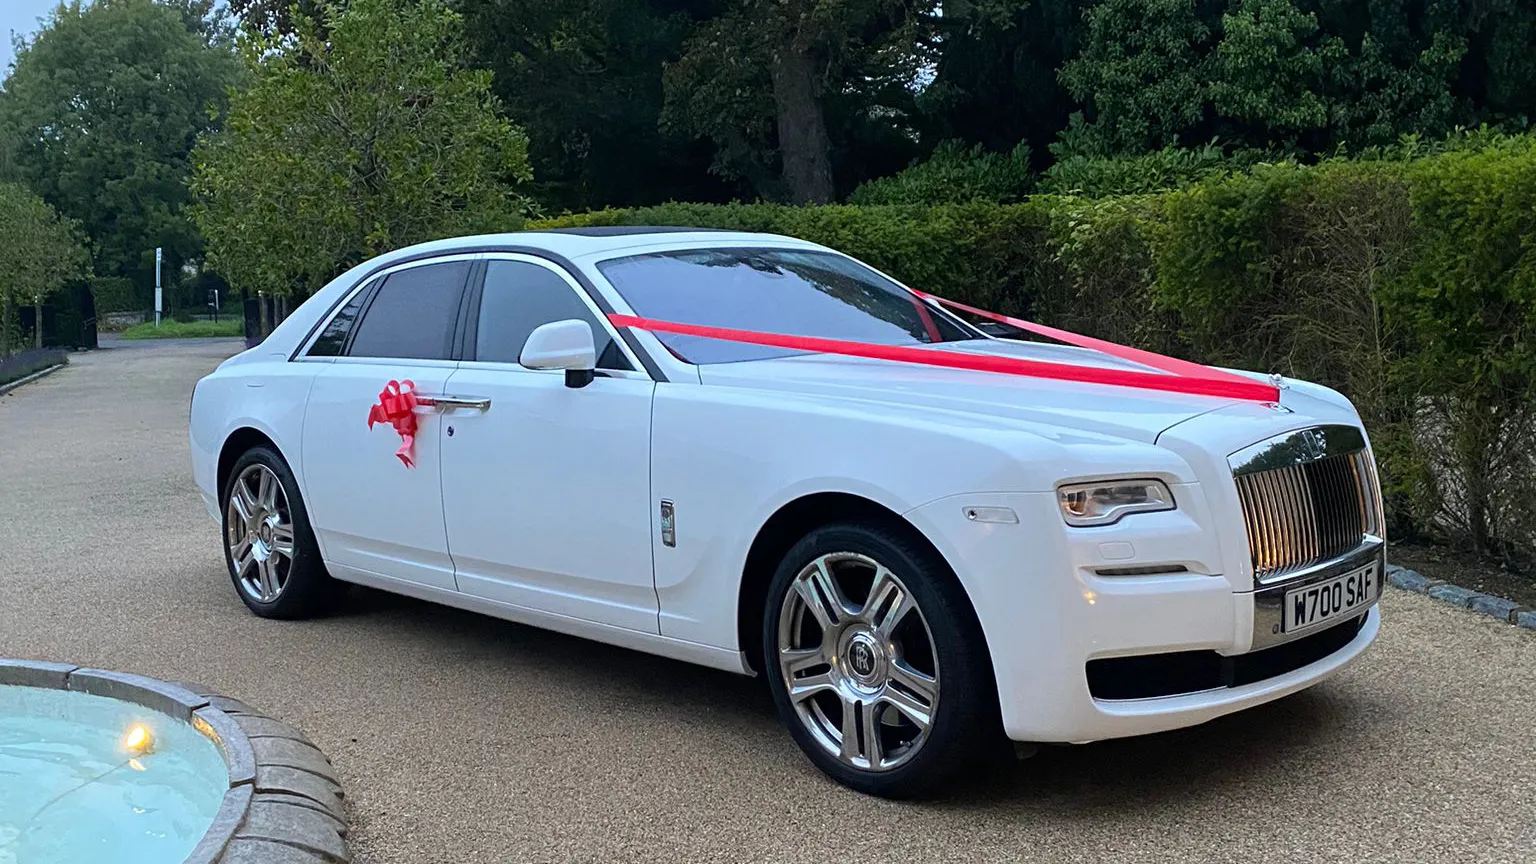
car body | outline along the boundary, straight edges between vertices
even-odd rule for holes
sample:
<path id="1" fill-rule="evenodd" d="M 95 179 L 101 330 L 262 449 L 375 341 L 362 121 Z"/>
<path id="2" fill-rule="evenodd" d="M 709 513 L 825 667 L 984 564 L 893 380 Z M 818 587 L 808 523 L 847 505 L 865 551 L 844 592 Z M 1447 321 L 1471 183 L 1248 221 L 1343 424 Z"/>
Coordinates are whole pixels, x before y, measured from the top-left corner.
<path id="1" fill-rule="evenodd" d="M 242 453 L 259 445 L 281 455 L 330 577 L 739 673 L 767 672 L 777 603 L 790 629 L 790 597 L 764 596 L 784 555 L 816 528 L 856 517 L 894 532 L 921 560 L 901 583 L 939 581 L 956 590 L 921 609 L 932 640 L 944 614 L 961 620 L 951 638 L 975 643 L 991 708 L 979 709 L 1016 742 L 1083 742 L 1190 726 L 1309 687 L 1356 658 L 1377 635 L 1384 548 L 1381 504 L 1369 443 L 1356 410 L 1325 386 L 1286 380 L 1277 404 L 800 352 L 748 349 L 610 325 L 608 313 L 650 315 L 741 326 L 743 315 L 759 316 L 764 331 L 819 327 L 821 293 L 792 310 L 759 297 L 825 272 L 828 284 L 894 283 L 833 250 L 775 235 L 664 229 L 596 229 L 458 238 L 397 250 L 347 271 L 302 304 L 262 343 L 228 360 L 196 385 L 189 423 L 194 475 L 216 521 L 231 520 L 231 473 Z M 1135 366 L 1087 349 L 995 338 L 933 305 L 918 312 L 941 320 L 947 349 L 1111 369 Z M 583 319 L 603 353 L 592 380 L 519 363 L 539 326 Z M 417 410 L 414 469 L 391 456 L 401 439 L 364 421 L 385 382 L 410 379 L 419 393 L 446 401 Z M 1170 501 L 1094 525 L 1068 525 L 1064 490 L 1093 485 L 1089 498 L 1144 494 Z M 815 709 L 805 723 L 836 751 L 838 716 L 869 719 L 876 744 L 886 747 L 885 709 Z M 849 779 L 878 774 L 883 756 L 848 754 L 837 779 L 879 794 L 905 794 L 928 777 L 861 785 Z M 819 655 L 830 663 L 868 663 L 881 638 L 873 624 Z M 507 328 L 512 347 L 487 352 L 487 326 Z M 519 278 L 569 296 L 536 299 Z M 825 318 L 865 326 L 841 305 Z"/>

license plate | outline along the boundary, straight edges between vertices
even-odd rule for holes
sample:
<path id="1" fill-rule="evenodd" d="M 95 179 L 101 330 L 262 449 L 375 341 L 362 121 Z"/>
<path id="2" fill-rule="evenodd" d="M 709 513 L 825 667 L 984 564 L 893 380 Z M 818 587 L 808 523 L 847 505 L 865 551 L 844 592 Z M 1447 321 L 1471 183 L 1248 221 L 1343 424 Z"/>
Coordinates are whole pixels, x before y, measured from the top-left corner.
<path id="1" fill-rule="evenodd" d="M 1288 591 L 1284 594 L 1284 631 L 1290 633 L 1346 617 L 1370 604 L 1378 597 L 1380 586 L 1379 562 L 1372 563 L 1333 578 Z"/>

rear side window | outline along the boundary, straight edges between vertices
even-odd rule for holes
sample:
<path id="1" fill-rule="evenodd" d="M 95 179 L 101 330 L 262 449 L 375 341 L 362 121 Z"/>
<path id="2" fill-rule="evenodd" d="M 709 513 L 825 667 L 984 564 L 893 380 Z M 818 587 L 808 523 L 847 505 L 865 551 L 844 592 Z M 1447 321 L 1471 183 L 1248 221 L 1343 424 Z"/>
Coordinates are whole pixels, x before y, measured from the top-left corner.
<path id="1" fill-rule="evenodd" d="M 351 331 L 364 302 L 371 290 L 371 286 L 358 291 L 353 297 L 331 320 L 307 352 L 307 356 L 326 357 L 339 356 L 343 353 L 347 338 Z"/>
<path id="2" fill-rule="evenodd" d="M 543 324 L 572 319 L 586 321 L 592 330 L 600 369 L 631 369 L 630 365 L 608 333 L 568 282 L 547 267 L 522 261 L 493 260 L 488 262 L 478 316 L 475 360 L 491 362 L 517 363 L 530 332 Z"/>
<path id="3" fill-rule="evenodd" d="M 471 266 L 470 262 L 451 262 L 413 267 L 390 274 L 369 303 L 347 350 L 347 356 L 413 359 L 450 359 L 461 297 Z"/>

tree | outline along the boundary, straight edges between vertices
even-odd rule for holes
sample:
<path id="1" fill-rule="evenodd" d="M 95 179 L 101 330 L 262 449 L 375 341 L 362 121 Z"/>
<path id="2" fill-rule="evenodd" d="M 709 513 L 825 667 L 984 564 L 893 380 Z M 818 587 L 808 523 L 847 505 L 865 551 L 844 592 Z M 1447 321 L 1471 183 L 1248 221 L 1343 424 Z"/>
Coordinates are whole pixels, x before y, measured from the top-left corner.
<path id="1" fill-rule="evenodd" d="M 39 197 L 16 183 L 0 183 L 0 357 L 12 353 L 16 347 L 16 312 L 21 305 L 33 305 L 37 310 L 34 338 L 35 348 L 42 345 L 42 308 L 47 297 L 70 280 L 84 277 L 89 269 L 89 257 L 80 239 L 78 227 L 73 221 L 61 217 Z"/>
<path id="2" fill-rule="evenodd" d="M 663 101 L 662 72 L 664 64 L 677 59 L 697 20 L 710 14 L 713 0 L 458 0 L 473 58 L 495 75 L 493 85 L 510 118 L 528 132 L 536 196 L 551 208 L 583 210 L 607 206 L 641 206 L 672 200 L 706 201 L 727 199 L 738 188 L 708 172 L 712 154 L 707 142 L 663 132 L 659 122 Z"/>
<path id="3" fill-rule="evenodd" d="M 691 36 L 682 57 L 666 71 L 666 125 L 710 138 L 717 145 L 716 171 L 746 177 L 759 191 L 776 192 L 770 179 L 776 173 L 783 196 L 796 203 L 825 203 L 837 197 L 835 131 L 846 141 L 857 142 L 863 130 L 894 127 L 897 117 L 914 113 L 913 90 L 932 54 L 924 48 L 941 19 L 939 0 L 726 0 L 723 12 Z M 966 10 L 1010 5 L 1004 0 L 963 4 Z M 838 115 L 854 120 L 839 131 Z"/>
<path id="4" fill-rule="evenodd" d="M 152 279 L 154 247 L 164 247 L 171 268 L 200 254 L 201 240 L 185 213 L 190 151 L 198 135 L 210 127 L 210 107 L 222 105 L 225 88 L 236 80 L 239 65 L 223 40 L 225 33 L 205 0 L 157 2 L 150 0 L 72 0 L 56 9 L 40 34 L 21 47 L 0 99 L 0 148 L 9 151 L 0 164 L 65 216 L 78 220 L 96 253 L 96 268 L 103 275 L 130 277 L 146 289 Z"/>
<path id="5" fill-rule="evenodd" d="M 435 0 L 400 5 L 390 0 L 355 0 L 343 9 L 327 8 L 323 22 L 299 15 L 293 36 L 243 35 L 240 47 L 251 86 L 231 95 L 224 128 L 201 142 L 195 153 L 196 220 L 208 241 L 208 262 L 238 290 L 302 297 L 350 266 L 389 249 L 450 235 L 518 227 L 531 206 L 518 187 L 531 179 L 525 133 L 499 115 L 488 72 L 467 70 L 462 63 L 461 17 Z"/>

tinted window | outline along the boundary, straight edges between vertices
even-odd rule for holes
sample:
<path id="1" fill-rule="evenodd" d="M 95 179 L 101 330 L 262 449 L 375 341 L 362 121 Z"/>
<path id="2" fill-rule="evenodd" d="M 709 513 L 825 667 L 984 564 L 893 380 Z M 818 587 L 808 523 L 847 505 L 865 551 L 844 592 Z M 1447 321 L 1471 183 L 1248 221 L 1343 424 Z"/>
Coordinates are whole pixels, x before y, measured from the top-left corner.
<path id="1" fill-rule="evenodd" d="M 479 312 L 475 359 L 482 361 L 517 363 L 530 332 L 543 324 L 570 319 L 584 320 L 591 326 L 601 368 L 626 369 L 631 368 L 617 346 L 570 284 L 547 267 L 525 262 L 492 260 L 488 263 Z"/>
<path id="2" fill-rule="evenodd" d="M 691 324 L 892 345 L 932 343 L 977 338 L 975 333 L 868 268 L 842 256 L 816 251 L 769 249 L 708 249 L 670 252 L 617 259 L 602 263 L 599 268 L 639 316 Z M 685 361 L 701 364 L 757 359 L 804 352 L 657 332 L 657 338 Z"/>
<path id="3" fill-rule="evenodd" d="M 364 300 L 369 295 L 369 288 L 364 288 L 356 293 L 330 321 L 308 351 L 308 356 L 338 356 L 342 354 L 346 339 L 362 307 Z"/>
<path id="4" fill-rule="evenodd" d="M 367 307 L 348 351 L 348 356 L 420 359 L 450 359 L 462 291 L 470 268 L 470 262 L 455 262 L 414 267 L 390 274 Z"/>

